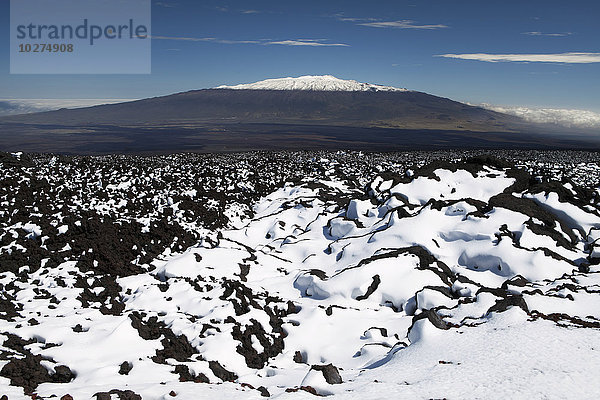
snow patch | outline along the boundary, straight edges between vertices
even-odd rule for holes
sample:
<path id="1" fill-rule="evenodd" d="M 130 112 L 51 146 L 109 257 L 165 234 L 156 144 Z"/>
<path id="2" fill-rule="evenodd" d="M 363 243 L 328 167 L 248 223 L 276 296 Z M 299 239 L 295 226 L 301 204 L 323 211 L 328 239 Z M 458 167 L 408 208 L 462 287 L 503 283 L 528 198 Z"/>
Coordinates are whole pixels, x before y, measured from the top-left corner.
<path id="1" fill-rule="evenodd" d="M 256 90 L 295 90 L 318 91 L 351 91 L 374 92 L 382 91 L 395 92 L 403 92 L 408 90 L 406 89 L 393 87 L 359 82 L 354 80 L 342 80 L 331 75 L 315 76 L 308 75 L 294 78 L 293 77 L 269 79 L 247 84 L 231 85 L 233 86 L 223 85 L 214 89 Z"/>

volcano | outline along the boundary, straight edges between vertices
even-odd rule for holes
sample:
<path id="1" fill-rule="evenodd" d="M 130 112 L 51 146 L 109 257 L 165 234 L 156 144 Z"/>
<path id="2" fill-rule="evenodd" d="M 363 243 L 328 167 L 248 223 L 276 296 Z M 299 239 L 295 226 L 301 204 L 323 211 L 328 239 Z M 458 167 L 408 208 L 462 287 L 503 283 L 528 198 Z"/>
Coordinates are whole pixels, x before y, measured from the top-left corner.
<path id="1" fill-rule="evenodd" d="M 340 79 L 326 75 L 275 79 L 240 85 L 223 86 L 128 102 L 7 117 L 0 120 L 4 134 L 0 139 L 0 149 L 6 150 L 100 153 L 106 152 L 213 151 L 304 149 L 358 149 L 362 150 L 456 148 L 599 148 L 600 140 L 596 137 L 554 126 L 533 124 L 516 117 L 417 91 Z"/>

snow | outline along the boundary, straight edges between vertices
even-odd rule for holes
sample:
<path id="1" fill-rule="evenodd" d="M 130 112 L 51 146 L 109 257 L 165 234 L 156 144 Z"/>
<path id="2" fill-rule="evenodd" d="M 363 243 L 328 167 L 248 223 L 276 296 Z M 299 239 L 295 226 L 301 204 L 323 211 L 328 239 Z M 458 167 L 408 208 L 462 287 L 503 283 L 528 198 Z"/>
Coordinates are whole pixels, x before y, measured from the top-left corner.
<path id="1" fill-rule="evenodd" d="M 216 87 L 216 89 L 253 90 L 298 90 L 321 91 L 379 91 L 402 92 L 408 90 L 387 86 L 358 82 L 354 80 L 343 80 L 330 75 L 316 76 L 307 75 L 294 78 L 290 77 L 284 78 L 269 79 L 247 84 L 231 85 L 233 86 L 224 85 Z"/>
<path id="2" fill-rule="evenodd" d="M 479 173 L 477 177 L 466 171 L 458 171 L 454 172 L 439 169 L 434 171 L 435 179 L 431 179 L 424 177 L 420 177 L 406 184 L 399 184 L 390 190 L 391 194 L 397 194 L 406 199 L 410 202 L 424 204 L 432 198 L 442 198 L 445 200 L 458 200 L 469 197 L 479 199 L 483 201 L 488 201 L 491 196 L 514 183 L 514 179 L 503 176 L 499 177 L 489 177 L 487 172 L 483 171 Z"/>
<path id="3" fill-rule="evenodd" d="M 560 202 L 557 193 L 552 192 L 546 194 L 526 195 L 525 197 L 533 199 L 544 207 L 550 210 L 561 217 L 570 227 L 580 230 L 583 236 L 587 236 L 593 229 L 595 230 L 600 229 L 600 216 L 585 211 L 571 204 Z"/>
<path id="4" fill-rule="evenodd" d="M 414 399 L 446 398 L 451 399 L 595 399 L 600 391 L 600 384 L 593 371 L 600 367 L 600 332 L 596 330 L 560 328 L 548 321 L 527 322 L 527 316 L 520 310 L 514 309 L 503 314 L 495 314 L 484 324 L 474 328 L 465 328 L 447 331 L 436 335 L 435 331 L 425 332 L 428 322 L 423 322 L 421 341 L 396 353 L 390 362 L 380 368 L 367 370 L 350 383 L 347 391 L 335 396 L 340 399 L 379 399 L 383 398 Z"/>
<path id="5" fill-rule="evenodd" d="M 148 400 L 172 398 L 171 390 L 181 399 L 261 398 L 260 393 L 246 385 L 266 388 L 275 399 L 313 398 L 303 387 L 341 399 L 424 398 L 599 398 L 600 384 L 595 374 L 600 366 L 600 268 L 590 262 L 597 251 L 590 243 L 599 239 L 598 199 L 562 198 L 549 186 L 543 191 L 534 186 L 512 191 L 517 179 L 509 168 L 482 166 L 478 171 L 455 164 L 424 174 L 416 168 L 411 175 L 375 176 L 365 185 L 357 185 L 337 174 L 333 159 L 321 157 L 314 159 L 326 172 L 318 178 L 307 178 L 267 191 L 249 207 L 250 211 L 222 228 L 200 230 L 202 238 L 183 250 L 167 248 L 134 272 L 113 277 L 114 295 L 102 297 L 112 287 L 100 271 L 79 269 L 80 252 L 54 267 L 23 265 L 15 272 L 0 272 L 1 295 L 20 307 L 12 319 L 0 314 L 0 355 L 0 369 L 16 356 L 7 335 L 36 340 L 24 348 L 45 358 L 40 364 L 50 372 L 66 364 L 77 376 L 68 383 L 40 383 L 35 392 L 44 397 L 71 395 L 77 399 L 114 389 L 131 389 Z M 531 222 L 541 223 L 547 216 L 532 217 L 503 203 L 490 205 L 496 196 L 505 195 L 540 207 L 558 222 L 541 230 L 531 229 Z M 119 197 L 135 190 L 136 180 L 112 178 L 106 187 L 111 196 L 103 212 L 121 212 Z M 6 226 L 7 243 L 26 235 L 46 233 L 46 226 L 31 222 Z M 160 192 L 152 197 L 157 210 L 182 203 L 180 193 Z M 76 223 L 56 214 L 54 240 L 71 235 Z M 322 372 L 313 368 L 331 363 L 340 371 L 343 384 L 328 384 Z M 555 238 L 564 235 L 562 224 L 583 231 L 568 248 L 559 246 Z M 0 380 L 11 400 L 30 398 L 4 378 Z M 192 376 L 204 375 L 211 383 L 191 383 L 174 370 L 184 365 Z M 215 361 L 238 377 L 227 383 L 210 364 Z M 118 372 L 124 361 L 133 367 L 126 376 Z M 150 217 L 131 216 L 152 225 Z M 150 333 L 135 326 L 135 317 Z M 61 252 L 80 246 L 65 244 Z M 116 312 L 112 300 L 123 306 Z M 137 241 L 133 251 L 144 247 Z M 164 351 L 164 360 L 156 359 Z"/>

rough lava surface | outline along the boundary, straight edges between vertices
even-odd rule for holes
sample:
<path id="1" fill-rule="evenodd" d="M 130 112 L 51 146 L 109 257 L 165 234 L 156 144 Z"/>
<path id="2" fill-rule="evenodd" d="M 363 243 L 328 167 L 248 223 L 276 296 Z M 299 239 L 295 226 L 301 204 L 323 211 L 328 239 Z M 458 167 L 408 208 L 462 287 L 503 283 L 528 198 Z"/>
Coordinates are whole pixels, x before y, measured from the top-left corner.
<path id="1" fill-rule="evenodd" d="M 49 155 L 1 154 L 0 221 L 0 393 L 11 399 L 133 399 L 264 398 L 298 399 L 332 395 L 343 399 L 416 398 L 598 398 L 600 391 L 600 203 L 598 154 L 510 152 L 495 155 L 447 153 L 364 154 L 363 153 L 253 153 L 222 155 L 178 155 L 154 157 L 57 157 Z"/>

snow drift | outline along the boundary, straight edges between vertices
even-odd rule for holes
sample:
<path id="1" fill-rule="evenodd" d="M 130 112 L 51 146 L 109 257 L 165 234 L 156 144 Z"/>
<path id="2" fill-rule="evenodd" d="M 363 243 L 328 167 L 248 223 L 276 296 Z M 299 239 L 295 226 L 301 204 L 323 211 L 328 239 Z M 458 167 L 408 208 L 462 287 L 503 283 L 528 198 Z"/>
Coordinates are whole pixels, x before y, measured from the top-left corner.
<path id="1" fill-rule="evenodd" d="M 531 396 L 594 398 L 600 393 L 596 375 L 600 335 L 599 258 L 600 218 L 598 191 L 568 182 L 535 180 L 529 173 L 501 160 L 482 157 L 460 162 L 435 162 L 407 173 L 380 172 L 364 186 L 352 185 L 344 165 L 328 159 L 315 159 L 307 165 L 320 166 L 323 172 L 267 190 L 246 209 L 241 205 L 231 208 L 225 228 L 200 230 L 200 239 L 192 245 L 185 228 L 168 240 L 179 245 L 165 248 L 151 220 L 165 214 L 169 223 L 183 217 L 186 207 L 181 197 L 168 197 L 134 228 L 151 235 L 148 244 L 129 242 L 126 221 L 122 218 L 122 257 L 138 257 L 132 265 L 119 267 L 97 251 L 97 243 L 80 241 L 80 226 L 88 239 L 103 227 L 90 214 L 68 217 L 69 200 L 56 215 L 41 208 L 30 210 L 53 222 L 26 221 L 18 212 L 3 212 L 0 335 L 0 382 L 12 400 L 34 392 L 43 397 L 70 395 L 76 398 L 166 398 L 296 396 L 298 392 L 354 398 L 476 397 Z M 105 215 L 128 205 L 117 200 L 120 193 L 140 193 L 145 177 L 122 180 L 123 175 L 98 174 L 85 182 L 107 196 L 94 206 Z M 69 245 L 36 260 L 34 248 L 49 249 L 65 237 Z M 235 170 L 250 178 L 249 165 L 241 163 Z M 185 188 L 190 199 L 201 195 Z M 229 186 L 216 177 L 223 191 Z M 5 204 L 16 204 L 5 195 Z"/>

